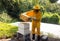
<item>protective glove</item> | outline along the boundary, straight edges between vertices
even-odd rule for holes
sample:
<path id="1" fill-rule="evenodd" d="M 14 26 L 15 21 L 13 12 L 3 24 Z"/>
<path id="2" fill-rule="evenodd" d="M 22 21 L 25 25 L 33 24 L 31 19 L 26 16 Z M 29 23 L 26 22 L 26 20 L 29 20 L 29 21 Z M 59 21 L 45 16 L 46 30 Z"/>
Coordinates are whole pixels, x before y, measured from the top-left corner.
<path id="1" fill-rule="evenodd" d="M 33 20 L 36 20 L 36 17 L 32 17 Z"/>
<path id="2" fill-rule="evenodd" d="M 31 22 L 32 18 L 33 17 L 29 17 L 28 21 L 29 19 Z"/>
<path id="3" fill-rule="evenodd" d="M 36 20 L 36 17 L 29 17 L 29 20 Z"/>

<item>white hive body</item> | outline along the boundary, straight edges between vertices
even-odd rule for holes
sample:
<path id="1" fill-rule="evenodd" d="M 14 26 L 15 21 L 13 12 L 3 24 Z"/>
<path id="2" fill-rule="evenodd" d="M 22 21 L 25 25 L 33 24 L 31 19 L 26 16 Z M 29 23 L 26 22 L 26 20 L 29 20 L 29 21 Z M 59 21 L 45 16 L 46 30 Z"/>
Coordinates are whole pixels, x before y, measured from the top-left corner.
<path id="1" fill-rule="evenodd" d="M 29 23 L 21 22 L 19 25 L 18 31 L 16 32 L 23 34 L 21 35 L 26 35 L 30 33 L 29 28 L 29 26 L 30 28 Z"/>

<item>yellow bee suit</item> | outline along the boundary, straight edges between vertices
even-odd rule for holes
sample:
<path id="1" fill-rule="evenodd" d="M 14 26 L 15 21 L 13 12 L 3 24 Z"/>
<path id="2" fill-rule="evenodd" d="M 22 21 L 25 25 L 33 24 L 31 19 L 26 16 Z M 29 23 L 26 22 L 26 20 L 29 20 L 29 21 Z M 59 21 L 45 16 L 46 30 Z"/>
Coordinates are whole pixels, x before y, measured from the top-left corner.
<path id="1" fill-rule="evenodd" d="M 29 11 L 27 14 L 28 16 L 35 17 L 37 19 L 35 20 L 32 19 L 32 34 L 35 34 L 35 29 L 37 29 L 37 35 L 40 35 L 40 24 L 42 15 L 41 12 L 38 12 L 37 14 L 32 10 L 33 11 Z"/>

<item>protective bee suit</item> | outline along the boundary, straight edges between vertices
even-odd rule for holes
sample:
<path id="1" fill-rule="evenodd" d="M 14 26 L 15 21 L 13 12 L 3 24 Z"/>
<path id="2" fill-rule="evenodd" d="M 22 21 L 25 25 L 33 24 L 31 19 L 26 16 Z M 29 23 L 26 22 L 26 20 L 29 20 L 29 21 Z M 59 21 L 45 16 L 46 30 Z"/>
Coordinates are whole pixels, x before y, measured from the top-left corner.
<path id="1" fill-rule="evenodd" d="M 37 35 L 40 40 L 39 36 L 40 38 L 40 24 L 42 15 L 40 11 L 40 6 L 36 5 L 38 6 L 34 6 L 33 9 L 34 10 L 29 11 L 27 14 L 27 15 L 32 17 L 30 17 L 32 20 L 32 34 L 33 36 L 32 38 L 34 41 L 35 37 L 35 32 L 36 34 L 35 29 L 37 29 Z"/>

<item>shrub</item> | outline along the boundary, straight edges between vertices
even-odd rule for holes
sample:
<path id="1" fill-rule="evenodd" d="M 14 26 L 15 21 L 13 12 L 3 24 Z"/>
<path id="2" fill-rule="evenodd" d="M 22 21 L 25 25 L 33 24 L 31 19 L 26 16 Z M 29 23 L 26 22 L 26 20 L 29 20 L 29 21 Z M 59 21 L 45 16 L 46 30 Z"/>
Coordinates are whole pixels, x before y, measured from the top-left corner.
<path id="1" fill-rule="evenodd" d="M 48 17 L 44 17 L 43 19 L 42 17 L 42 22 L 48 23 L 49 18 Z"/>
<path id="2" fill-rule="evenodd" d="M 49 18 L 49 23 L 58 24 L 59 23 L 59 19 L 57 15 L 52 15 L 54 16 L 51 16 L 50 20 Z"/>
<path id="3" fill-rule="evenodd" d="M 18 29 L 18 27 L 14 26 L 12 26 L 6 23 L 1 23 L 0 21 L 0 38 L 5 38 L 3 37 L 7 38 L 5 37 L 10 37 L 14 34 L 15 34 Z"/>
<path id="4" fill-rule="evenodd" d="M 45 12 L 42 18 L 42 22 L 55 24 L 59 24 L 59 19 L 60 21 L 59 16 L 57 13 L 53 13 L 47 12 L 49 13 Z"/>

